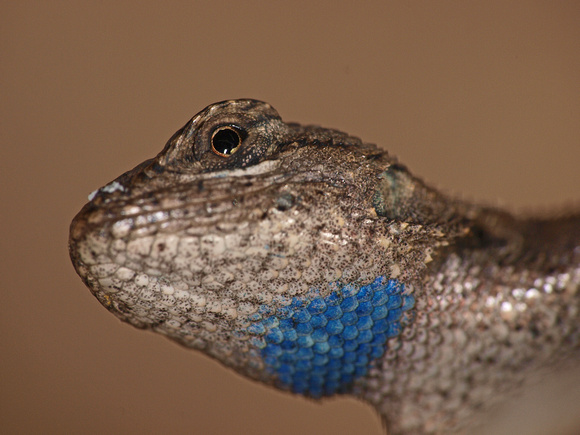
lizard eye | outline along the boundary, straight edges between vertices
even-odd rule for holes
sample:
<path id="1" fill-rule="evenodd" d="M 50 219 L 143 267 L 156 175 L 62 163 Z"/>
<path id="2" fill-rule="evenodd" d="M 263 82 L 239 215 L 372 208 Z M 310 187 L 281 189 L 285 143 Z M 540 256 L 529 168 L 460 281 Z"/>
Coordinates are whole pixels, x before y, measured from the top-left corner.
<path id="1" fill-rule="evenodd" d="M 229 157 L 238 150 L 243 140 L 242 136 L 244 132 L 237 129 L 231 126 L 224 126 L 216 129 L 212 135 L 211 141 L 212 151 L 216 154 L 222 157 Z"/>

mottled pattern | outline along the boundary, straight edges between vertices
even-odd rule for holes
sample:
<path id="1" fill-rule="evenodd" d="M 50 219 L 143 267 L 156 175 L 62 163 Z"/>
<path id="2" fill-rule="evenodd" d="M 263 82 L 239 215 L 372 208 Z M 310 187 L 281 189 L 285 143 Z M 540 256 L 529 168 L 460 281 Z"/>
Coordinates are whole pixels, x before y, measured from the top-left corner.
<path id="1" fill-rule="evenodd" d="M 284 123 L 271 105 L 249 99 L 216 103 L 203 110 L 174 135 L 160 153 L 95 192 L 71 224 L 69 247 L 75 269 L 99 301 L 121 320 L 162 334 L 189 348 L 198 349 L 241 374 L 273 386 L 315 397 L 341 393 L 352 394 L 371 403 L 382 415 L 391 434 L 468 433 L 487 422 L 491 410 L 503 406 L 544 375 L 567 366 L 580 365 L 580 215 L 548 219 L 516 218 L 504 212 L 451 199 L 430 188 L 384 151 L 341 132 L 313 126 Z M 220 131 L 220 144 L 212 142 Z"/>

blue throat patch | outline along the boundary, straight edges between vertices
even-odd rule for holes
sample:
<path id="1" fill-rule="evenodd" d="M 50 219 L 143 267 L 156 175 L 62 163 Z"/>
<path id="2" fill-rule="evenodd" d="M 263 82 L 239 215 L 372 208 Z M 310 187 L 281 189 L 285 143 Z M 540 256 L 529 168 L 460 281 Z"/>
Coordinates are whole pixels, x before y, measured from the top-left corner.
<path id="1" fill-rule="evenodd" d="M 373 283 L 364 286 L 335 284 L 335 290 L 326 297 L 320 297 L 315 292 L 312 296 L 294 297 L 290 305 L 279 309 L 274 313 L 271 307 L 264 305 L 254 314 L 249 317 L 251 324 L 247 329 L 253 345 L 257 347 L 269 373 L 273 375 L 279 388 L 314 397 L 318 397 L 347 392 L 355 380 L 366 375 L 372 363 L 385 353 L 387 339 L 400 334 L 403 325 L 412 318 L 403 314 L 414 306 L 414 296 L 404 294 L 404 284 L 379 276 Z"/>

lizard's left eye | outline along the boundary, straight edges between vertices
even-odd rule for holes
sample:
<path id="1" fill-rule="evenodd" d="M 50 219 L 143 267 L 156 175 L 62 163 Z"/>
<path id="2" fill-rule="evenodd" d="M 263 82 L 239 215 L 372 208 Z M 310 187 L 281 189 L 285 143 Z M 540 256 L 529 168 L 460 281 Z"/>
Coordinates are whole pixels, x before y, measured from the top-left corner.
<path id="1" fill-rule="evenodd" d="M 238 150 L 243 140 L 242 135 L 244 133 L 235 128 L 230 126 L 224 126 L 216 129 L 212 135 L 211 142 L 212 151 L 216 154 L 223 157 L 229 157 Z"/>

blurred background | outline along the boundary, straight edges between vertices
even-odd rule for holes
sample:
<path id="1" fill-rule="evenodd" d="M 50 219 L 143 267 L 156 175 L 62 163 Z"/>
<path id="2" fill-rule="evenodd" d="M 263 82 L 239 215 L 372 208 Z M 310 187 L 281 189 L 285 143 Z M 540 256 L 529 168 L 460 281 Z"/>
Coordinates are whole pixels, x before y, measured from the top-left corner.
<path id="1" fill-rule="evenodd" d="M 251 383 L 198 353 L 185 350 L 159 336 L 124 325 L 102 308 L 76 276 L 67 253 L 68 224 L 92 191 L 161 150 L 167 139 L 205 105 L 224 99 L 251 97 L 271 102 L 285 120 L 335 127 L 384 147 L 431 184 L 455 195 L 517 211 L 555 212 L 580 202 L 580 3 L 576 1 L 398 2 L 295 1 L 279 2 L 190 1 L 100 1 L 0 2 L 0 224 L 1 245 L 0 277 L 0 433 L 124 433 L 381 434 L 381 422 L 370 407 L 353 399 L 336 398 L 320 404 Z M 504 433 L 576 433 L 570 405 L 580 407 L 561 392 L 580 385 L 556 379 L 536 399 L 504 419 Z M 552 415 L 546 426 L 536 422 Z"/>

